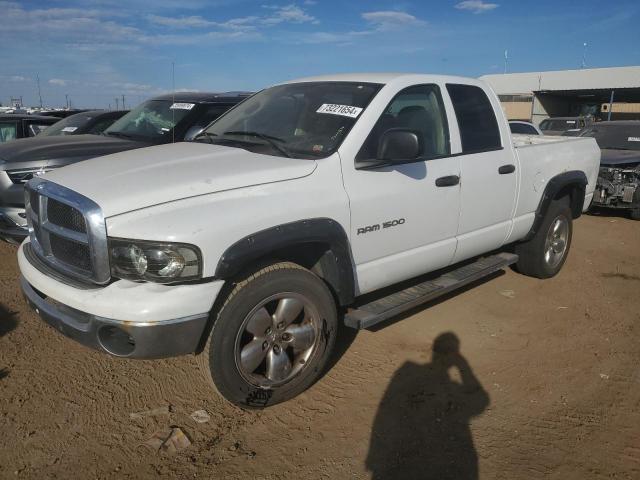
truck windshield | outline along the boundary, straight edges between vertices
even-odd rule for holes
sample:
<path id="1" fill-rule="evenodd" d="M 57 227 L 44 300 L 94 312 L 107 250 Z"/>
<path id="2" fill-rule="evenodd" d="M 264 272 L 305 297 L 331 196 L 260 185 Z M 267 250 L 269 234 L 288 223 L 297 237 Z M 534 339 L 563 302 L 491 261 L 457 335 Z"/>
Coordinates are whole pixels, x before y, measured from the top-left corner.
<path id="1" fill-rule="evenodd" d="M 271 154 L 290 157 L 313 158 L 330 156 L 340 145 L 361 114 L 382 86 L 378 84 L 347 82 L 306 82 L 275 86 L 264 90 L 246 100 L 222 116 L 200 135 L 203 141 L 248 149 L 261 151 L 266 147 Z"/>
<path id="2" fill-rule="evenodd" d="M 92 118 L 92 116 L 83 113 L 79 113 L 68 117 L 57 122 L 42 132 L 39 136 L 45 136 L 68 135 L 72 134 L 80 128 L 85 126 Z"/>
<path id="3" fill-rule="evenodd" d="M 640 151 L 640 121 L 632 125 L 609 124 L 609 125 L 603 123 L 590 127 L 583 132 L 581 136 L 586 136 L 595 138 L 598 144 L 601 149 L 630 150 Z"/>
<path id="4" fill-rule="evenodd" d="M 104 131 L 105 135 L 144 140 L 160 143 L 171 138 L 172 129 L 194 108 L 195 104 L 191 103 L 175 103 L 169 100 L 151 100 L 141 104 L 123 116 Z"/>
<path id="5" fill-rule="evenodd" d="M 540 129 L 543 131 L 565 131 L 565 130 L 578 128 L 578 124 L 576 120 L 569 119 L 565 119 L 559 120 L 544 120 L 540 125 Z"/>

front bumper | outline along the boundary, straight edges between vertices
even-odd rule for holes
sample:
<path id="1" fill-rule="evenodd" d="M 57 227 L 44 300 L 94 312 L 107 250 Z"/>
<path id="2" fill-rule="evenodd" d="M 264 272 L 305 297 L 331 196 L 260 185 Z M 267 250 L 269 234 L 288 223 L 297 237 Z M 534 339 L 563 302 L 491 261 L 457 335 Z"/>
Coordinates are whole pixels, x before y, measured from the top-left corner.
<path id="1" fill-rule="evenodd" d="M 65 335 L 86 346 L 117 356 L 131 358 L 161 358 L 181 355 L 196 352 L 204 335 L 210 311 L 224 281 L 214 281 L 189 285 L 178 285 L 174 286 L 132 282 L 120 280 L 103 287 L 85 289 L 69 285 L 38 270 L 23 253 L 28 240 L 18 249 L 18 261 L 22 275 L 21 280 L 22 291 L 29 304 L 44 321 Z"/>
<path id="2" fill-rule="evenodd" d="M 102 318 L 79 311 L 54 301 L 32 287 L 25 278 L 21 276 L 21 285 L 24 296 L 28 303 L 44 321 L 64 335 L 85 346 L 117 356 L 131 358 L 161 358 L 181 355 L 195 352 L 201 340 L 208 318 L 208 314 L 199 315 L 151 323 L 138 323 Z"/>

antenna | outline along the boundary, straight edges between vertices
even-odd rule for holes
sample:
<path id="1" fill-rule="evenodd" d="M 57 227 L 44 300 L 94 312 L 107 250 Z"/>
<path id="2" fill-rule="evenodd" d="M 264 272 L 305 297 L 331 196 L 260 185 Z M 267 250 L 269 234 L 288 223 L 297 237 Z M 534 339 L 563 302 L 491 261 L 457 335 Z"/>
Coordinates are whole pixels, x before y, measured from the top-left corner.
<path id="1" fill-rule="evenodd" d="M 175 62 L 172 62 L 172 104 L 175 104 Z M 171 109 L 172 113 L 172 143 L 175 143 L 175 109 L 173 108 Z"/>
<path id="2" fill-rule="evenodd" d="M 588 43 L 584 41 L 583 46 L 583 56 L 582 60 L 581 69 L 587 68 L 586 67 L 586 59 Z"/>
<path id="3" fill-rule="evenodd" d="M 40 85 L 39 74 L 36 75 L 38 93 L 39 99 L 39 103 L 41 110 L 43 107 L 43 103 L 41 93 Z"/>

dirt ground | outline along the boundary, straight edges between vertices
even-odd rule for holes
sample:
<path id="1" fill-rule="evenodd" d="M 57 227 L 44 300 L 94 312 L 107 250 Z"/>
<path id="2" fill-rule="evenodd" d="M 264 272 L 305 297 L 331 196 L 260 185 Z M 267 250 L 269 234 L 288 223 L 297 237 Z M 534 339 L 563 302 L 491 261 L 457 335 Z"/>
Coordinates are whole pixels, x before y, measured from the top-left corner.
<path id="1" fill-rule="evenodd" d="M 243 411 L 214 396 L 201 376 L 192 356 L 152 362 L 120 360 L 84 348 L 54 332 L 25 307 L 19 292 L 14 246 L 0 244 L 0 478 L 253 478 L 258 479 L 315 478 L 475 478 L 490 479 L 640 479 L 640 223 L 616 216 L 584 216 L 575 223 L 573 248 L 563 271 L 555 279 L 540 281 L 509 272 L 373 331 L 343 337 L 335 365 L 314 387 L 294 400 L 263 411 Z M 191 439 L 193 445 L 173 456 L 152 453 L 138 446 L 158 430 L 171 426 L 180 426 Z M 169 406 L 172 412 L 132 419 L 129 414 Z M 208 423 L 196 423 L 188 415 L 203 408 L 212 417 Z M 461 355 L 442 355 L 442 348 L 452 348 L 458 341 Z"/>

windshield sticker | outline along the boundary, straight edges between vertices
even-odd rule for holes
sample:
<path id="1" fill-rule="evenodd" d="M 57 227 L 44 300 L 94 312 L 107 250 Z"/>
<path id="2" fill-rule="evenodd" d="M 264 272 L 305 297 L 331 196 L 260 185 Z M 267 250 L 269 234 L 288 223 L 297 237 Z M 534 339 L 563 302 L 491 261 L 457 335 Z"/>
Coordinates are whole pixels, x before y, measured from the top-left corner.
<path id="1" fill-rule="evenodd" d="M 190 103 L 173 103 L 170 108 L 171 109 L 178 109 L 191 110 L 195 105 L 196 104 Z"/>
<path id="2" fill-rule="evenodd" d="M 628 137 L 628 141 L 631 142 L 640 142 L 640 137 Z"/>
<path id="3" fill-rule="evenodd" d="M 337 115 L 349 117 L 353 118 L 357 118 L 363 109 L 361 108 L 347 105 L 333 104 L 322 104 L 315 113 L 321 113 Z"/>
<path id="4" fill-rule="evenodd" d="M 77 127 L 66 127 L 61 130 L 63 132 L 70 132 L 70 133 L 75 131 L 79 128 Z"/>
<path id="5" fill-rule="evenodd" d="M 566 121 L 567 124 L 574 124 L 577 122 L 573 121 Z"/>

